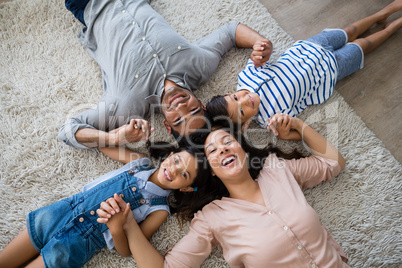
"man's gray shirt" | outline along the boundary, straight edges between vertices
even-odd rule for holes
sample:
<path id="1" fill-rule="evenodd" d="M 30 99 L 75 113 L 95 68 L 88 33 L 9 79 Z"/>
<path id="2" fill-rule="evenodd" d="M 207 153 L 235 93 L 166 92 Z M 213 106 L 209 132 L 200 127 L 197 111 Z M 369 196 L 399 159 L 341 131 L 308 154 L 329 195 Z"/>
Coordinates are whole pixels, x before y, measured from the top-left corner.
<path id="1" fill-rule="evenodd" d="M 90 128 L 109 131 L 128 123 L 130 119 L 147 118 L 151 111 L 151 105 L 159 105 L 161 95 L 164 89 L 164 80 L 168 79 L 189 90 L 198 88 L 202 83 L 208 80 L 217 67 L 223 55 L 235 45 L 235 33 L 238 23 L 228 23 L 207 36 L 197 41 L 191 43 L 176 33 L 160 14 L 153 10 L 148 1 L 93 0 L 88 2 L 84 14 L 84 19 L 87 26 L 83 28 L 79 34 L 79 39 L 100 66 L 102 74 L 104 93 L 98 104 L 92 108 L 81 113 L 66 121 L 59 131 L 58 138 L 68 145 L 78 148 L 89 148 L 76 141 L 75 134 L 79 129 Z"/>

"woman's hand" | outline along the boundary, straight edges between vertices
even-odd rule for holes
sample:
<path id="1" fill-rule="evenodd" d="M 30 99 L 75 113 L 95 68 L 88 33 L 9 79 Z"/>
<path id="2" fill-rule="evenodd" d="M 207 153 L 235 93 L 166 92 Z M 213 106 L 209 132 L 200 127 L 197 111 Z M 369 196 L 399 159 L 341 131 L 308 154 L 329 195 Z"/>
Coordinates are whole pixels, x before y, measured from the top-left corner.
<path id="1" fill-rule="evenodd" d="M 104 202 L 101 203 L 101 207 L 97 211 L 99 218 L 96 220 L 100 223 L 106 223 L 108 227 L 111 231 L 119 228 L 122 229 L 126 222 L 134 218 L 133 217 L 132 213 L 129 213 L 130 209 L 130 205 L 123 200 L 120 196 L 115 193 L 113 197 L 108 199 Z M 118 213 L 122 211 L 124 213 Z"/>
<path id="2" fill-rule="evenodd" d="M 297 131 L 303 123 L 303 121 L 297 118 L 290 117 L 289 115 L 285 114 L 276 114 L 271 118 L 269 120 L 270 122 L 267 128 L 271 130 L 279 139 L 284 140 L 301 140 L 302 138 L 301 134 Z"/>

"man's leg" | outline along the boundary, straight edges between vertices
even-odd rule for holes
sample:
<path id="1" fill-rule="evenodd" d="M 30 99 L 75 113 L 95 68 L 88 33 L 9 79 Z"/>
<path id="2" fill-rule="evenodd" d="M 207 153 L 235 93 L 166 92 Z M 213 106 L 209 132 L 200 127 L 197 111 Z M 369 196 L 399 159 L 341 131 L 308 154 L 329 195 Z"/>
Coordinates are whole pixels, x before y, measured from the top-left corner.
<path id="1" fill-rule="evenodd" d="M 65 5 L 68 10 L 73 13 L 73 14 L 82 24 L 86 26 L 84 19 L 84 10 L 89 0 L 65 0 Z"/>

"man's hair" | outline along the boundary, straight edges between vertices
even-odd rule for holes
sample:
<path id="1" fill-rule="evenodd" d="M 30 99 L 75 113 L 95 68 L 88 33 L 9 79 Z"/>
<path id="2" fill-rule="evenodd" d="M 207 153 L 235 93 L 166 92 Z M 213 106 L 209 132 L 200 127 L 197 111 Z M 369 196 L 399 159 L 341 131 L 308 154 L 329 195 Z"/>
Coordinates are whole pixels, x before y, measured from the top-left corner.
<path id="1" fill-rule="evenodd" d="M 203 150 L 204 144 L 207 137 L 211 131 L 213 126 L 211 118 L 208 112 L 204 110 L 205 123 L 202 127 L 198 129 L 193 133 L 188 135 L 182 136 L 176 131 L 172 129 L 171 128 L 172 134 L 179 145 L 180 146 L 192 146 L 199 149 Z"/>

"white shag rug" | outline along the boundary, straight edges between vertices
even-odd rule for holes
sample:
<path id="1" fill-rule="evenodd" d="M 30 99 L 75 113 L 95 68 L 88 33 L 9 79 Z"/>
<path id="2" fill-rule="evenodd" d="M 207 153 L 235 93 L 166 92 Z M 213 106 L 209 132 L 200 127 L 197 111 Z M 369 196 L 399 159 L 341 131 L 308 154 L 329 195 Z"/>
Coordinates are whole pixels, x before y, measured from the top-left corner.
<path id="1" fill-rule="evenodd" d="M 82 150 L 70 148 L 57 139 L 58 129 L 69 116 L 96 103 L 102 94 L 101 71 L 76 38 L 81 25 L 64 6 L 64 1 L 48 0 L 15 0 L 0 4 L 0 166 L 0 198 L 3 210 L 0 219 L 0 249 L 4 248 L 25 226 L 25 217 L 30 211 L 49 204 L 80 191 L 83 185 L 111 170 L 122 166 L 94 150 Z M 402 245 L 401 224 L 402 200 L 401 195 L 402 169 L 400 164 L 365 125 L 336 91 L 326 104 L 306 109 L 300 116 L 333 142 L 347 159 L 347 167 L 337 178 L 305 192 L 307 199 L 317 212 L 322 221 L 345 251 L 352 267 L 402 267 Z M 240 21 L 254 28 L 273 42 L 275 49 L 273 60 L 295 41 L 278 26 L 262 4 L 255 0 L 156 0 L 151 5 L 165 17 L 178 32 L 190 40 L 196 40 L 229 21 Z M 250 50 L 232 49 L 224 58 L 216 72 L 210 80 L 194 93 L 205 102 L 216 94 L 235 90 L 237 74 L 246 63 Z M 188 224 L 180 229 L 175 218 L 171 217 L 152 238 L 152 243 L 163 253 L 187 232 Z M 86 267 L 134 267 L 135 263 L 132 258 L 121 258 L 116 252 L 104 249 L 88 263 Z M 295 146 L 304 151 L 302 144 L 280 142 L 255 125 L 247 134 L 257 143 L 262 144 L 272 140 L 285 150 Z M 220 251 L 214 250 L 212 255 L 205 261 L 203 267 L 227 267 Z M 154 120 L 156 131 L 151 138 L 164 141 L 167 135 L 161 124 L 161 116 Z M 132 146 L 143 150 L 143 142 Z"/>

